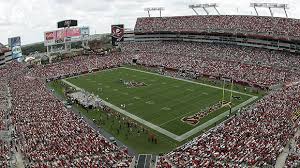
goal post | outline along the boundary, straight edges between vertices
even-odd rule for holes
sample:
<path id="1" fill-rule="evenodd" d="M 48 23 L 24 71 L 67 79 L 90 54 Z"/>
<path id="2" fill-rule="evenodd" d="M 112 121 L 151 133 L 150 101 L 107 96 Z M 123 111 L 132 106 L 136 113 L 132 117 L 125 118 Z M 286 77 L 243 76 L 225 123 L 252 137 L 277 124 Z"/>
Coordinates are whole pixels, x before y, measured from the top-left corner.
<path id="1" fill-rule="evenodd" d="M 222 78 L 223 80 L 222 94 L 222 98 L 221 103 L 222 107 L 226 106 L 230 106 L 231 109 L 231 105 L 233 93 L 233 80 L 231 79 Z M 226 81 L 230 82 L 231 84 L 230 92 L 230 96 L 229 101 L 226 101 L 225 90 Z"/>

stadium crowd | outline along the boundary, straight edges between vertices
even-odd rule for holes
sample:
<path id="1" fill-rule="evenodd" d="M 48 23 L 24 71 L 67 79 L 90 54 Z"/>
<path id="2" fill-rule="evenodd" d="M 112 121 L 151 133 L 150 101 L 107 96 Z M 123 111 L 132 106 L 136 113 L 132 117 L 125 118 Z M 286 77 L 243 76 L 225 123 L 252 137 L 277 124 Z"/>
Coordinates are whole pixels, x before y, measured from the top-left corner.
<path id="1" fill-rule="evenodd" d="M 297 132 L 295 137 L 294 137 L 293 141 L 290 142 L 293 142 L 289 145 L 290 151 L 290 152 L 286 161 L 285 167 L 299 167 L 300 165 L 300 132 L 298 129 L 298 132 Z"/>
<path id="2" fill-rule="evenodd" d="M 0 81 L 0 132 L 3 131 L 7 131 L 7 127 L 6 124 L 5 119 L 7 119 L 8 103 L 7 96 L 8 96 L 7 83 L 4 81 Z M 10 151 L 9 140 L 5 138 L 0 135 L 0 166 L 5 168 L 8 167 L 10 158 Z"/>
<path id="3" fill-rule="evenodd" d="M 245 47 L 233 45 L 219 44 L 201 43 L 185 42 L 167 41 L 162 42 L 155 42 L 133 43 L 122 43 L 122 51 L 128 52 L 139 51 L 151 52 L 166 53 L 170 53 L 178 55 L 183 55 L 196 58 L 200 58 L 206 60 L 216 60 L 223 61 L 238 62 L 248 64 L 258 64 L 262 66 L 271 67 L 282 68 L 286 69 L 299 68 L 299 59 L 298 55 L 287 52 L 272 51 L 264 49 Z"/>
<path id="4" fill-rule="evenodd" d="M 5 119 L 6 118 L 6 114 L 8 105 L 7 98 L 7 87 L 6 83 L 2 82 L 0 82 L 0 130 L 5 130 L 5 122 L 1 119 Z"/>
<path id="5" fill-rule="evenodd" d="M 187 16 L 165 17 L 150 17 L 138 18 L 135 27 L 134 31 L 137 33 L 170 32 L 193 33 L 213 32 L 222 33 L 233 33 L 246 35 L 261 36 L 275 37 L 285 39 L 288 37 L 296 39 L 300 36 L 300 19 L 295 19 L 287 18 L 256 16 L 235 16 L 223 15 L 219 16 L 213 15 L 206 16 Z"/>
<path id="6" fill-rule="evenodd" d="M 127 55 L 117 53 L 113 53 L 109 56 L 101 57 L 93 55 L 94 56 L 84 56 L 72 57 L 74 58 L 64 60 L 60 62 L 55 63 L 42 66 L 39 66 L 33 69 L 29 72 L 29 75 L 47 79 L 52 78 L 59 78 L 63 76 L 70 75 L 77 75 L 83 73 L 87 73 L 96 70 L 111 68 L 116 67 L 124 63 L 125 57 Z"/>
<path id="7" fill-rule="evenodd" d="M 256 166 L 260 167 L 269 165 L 274 166 L 278 155 L 283 149 L 287 142 L 295 133 L 295 131 L 299 123 L 294 124 L 291 118 L 294 111 L 300 107 L 299 101 L 300 95 L 300 85 L 281 88 L 283 89 L 272 93 L 260 100 L 252 106 L 246 109 L 244 109 L 241 115 L 234 117 L 222 124 L 181 147 L 178 148 L 166 156 L 172 163 L 178 167 L 199 167 L 234 166 Z"/>
<path id="8" fill-rule="evenodd" d="M 10 68 L 16 68 L 15 71 L 6 71 L 7 73 L 12 72 L 18 74 L 12 78 L 8 79 L 11 90 L 12 98 L 12 111 L 11 109 L 12 122 L 15 127 L 13 133 L 14 137 L 18 137 L 16 141 L 16 151 L 20 150 L 23 154 L 26 166 L 31 167 L 128 167 L 132 159 L 126 152 L 126 150 L 122 150 L 108 141 L 101 135 L 90 127 L 83 119 L 64 107 L 63 103 L 54 97 L 47 87 L 44 79 L 38 77 L 56 77 L 57 74 L 65 75 L 67 73 L 75 73 L 78 71 L 71 71 L 66 67 L 63 72 L 60 68 L 56 73 L 51 72 L 47 74 L 39 73 L 41 76 L 36 77 L 32 75 L 36 72 L 34 69 L 28 73 L 30 70 L 17 63 L 13 62 Z M 67 62 L 63 62 L 61 67 L 66 66 L 71 66 Z M 101 65 L 105 67 L 109 61 L 105 60 Z M 5 146 L 1 146 L 1 152 L 8 148 Z M 117 56 L 116 60 L 112 59 L 117 63 Z M 6 75 L 11 77 L 11 74 Z M 77 64 L 75 66 L 82 66 Z M 51 70 L 52 66 L 48 68 Z M 0 156 L 6 156 L 4 154 Z"/>
<path id="9" fill-rule="evenodd" d="M 233 46 L 171 42 L 155 43 L 127 44 L 122 46 L 122 52 L 103 57 L 91 56 L 80 56 L 59 62 L 27 69 L 24 65 L 13 62 L 5 69 L 1 70 L 0 76 L 7 79 L 12 92 L 12 120 L 15 127 L 15 135 L 18 139 L 17 143 L 26 161 L 26 165 L 33 167 L 76 167 L 80 166 L 87 167 L 128 167 L 132 158 L 116 146 L 107 141 L 104 137 L 90 127 L 86 122 L 69 110 L 65 108 L 63 104 L 53 96 L 46 86 L 45 79 L 52 79 L 87 73 L 92 71 L 116 67 L 128 63 L 137 58 L 139 64 L 183 70 L 193 71 L 199 76 L 229 77 L 238 82 L 243 82 L 264 87 L 281 83 L 290 83 L 300 79 L 299 73 L 294 70 L 299 64 L 299 59 L 294 55 L 282 52 L 273 52 L 265 50 L 244 48 Z M 299 108 L 300 86 L 296 85 L 285 86 L 278 91 L 274 91 L 247 109 L 243 109 L 241 115 L 234 117 L 222 124 L 196 138 L 192 141 L 162 157 L 157 167 L 169 167 L 173 164 L 179 167 L 220 167 L 225 165 L 236 166 L 249 165 L 253 166 L 274 165 L 277 157 L 290 138 L 294 135 L 296 127 L 291 118 L 294 110 Z"/>
<path id="10" fill-rule="evenodd" d="M 299 66 L 300 59 L 295 55 L 285 52 L 280 52 L 270 51 L 262 49 L 242 47 L 226 45 L 210 44 L 203 44 L 187 42 L 149 42 L 147 43 L 126 43 L 122 45 L 122 50 L 127 53 L 132 53 L 133 57 L 138 57 L 137 62 L 140 64 L 150 66 L 162 66 L 166 68 L 171 68 L 179 70 L 181 69 L 195 72 L 195 74 L 216 77 L 224 77 L 231 78 L 237 82 L 259 86 L 263 88 L 282 83 L 288 83 L 299 78 L 300 75 L 295 68 Z"/>
<path id="11" fill-rule="evenodd" d="M 6 141 L 0 140 L 0 166 L 4 168 L 8 168 L 9 164 L 10 156 L 9 154 L 10 150 L 9 143 Z"/>

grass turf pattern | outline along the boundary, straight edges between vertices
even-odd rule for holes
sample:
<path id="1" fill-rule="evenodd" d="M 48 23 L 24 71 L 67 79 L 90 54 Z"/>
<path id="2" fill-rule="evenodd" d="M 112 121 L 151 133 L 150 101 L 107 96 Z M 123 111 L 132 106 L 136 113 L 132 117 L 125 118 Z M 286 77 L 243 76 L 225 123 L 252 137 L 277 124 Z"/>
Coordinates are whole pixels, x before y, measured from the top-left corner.
<path id="1" fill-rule="evenodd" d="M 73 84 L 91 93 L 93 93 L 103 99 L 121 108 L 121 103 L 126 105 L 125 110 L 135 115 L 175 134 L 180 135 L 228 110 L 229 108 L 225 107 L 209 114 L 206 117 L 202 118 L 198 124 L 194 126 L 181 121 L 183 117 L 192 115 L 207 107 L 211 106 L 219 102 L 222 98 L 223 94 L 222 90 L 211 87 L 188 82 L 148 73 L 122 68 L 118 68 L 99 72 L 68 79 L 67 80 Z M 127 81 L 143 82 L 147 85 L 145 86 L 130 88 L 123 84 L 120 79 Z M 250 96 L 234 93 L 233 96 L 238 96 L 242 99 L 233 99 L 233 107 L 249 99 Z M 225 98 L 228 102 L 230 98 L 230 92 L 225 90 Z"/>

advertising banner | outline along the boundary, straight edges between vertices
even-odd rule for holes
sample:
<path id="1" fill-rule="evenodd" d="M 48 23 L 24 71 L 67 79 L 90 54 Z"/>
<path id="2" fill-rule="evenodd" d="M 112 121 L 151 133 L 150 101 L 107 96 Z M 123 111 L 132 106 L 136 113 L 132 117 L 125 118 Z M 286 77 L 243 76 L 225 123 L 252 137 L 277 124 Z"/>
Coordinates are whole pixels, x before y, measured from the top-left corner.
<path id="1" fill-rule="evenodd" d="M 81 32 L 82 32 L 85 34 L 89 34 L 89 28 L 85 28 L 87 27 L 83 28 L 69 28 L 52 31 L 45 32 L 44 35 L 44 42 L 45 46 L 59 44 L 64 43 L 67 37 L 67 41 L 72 41 L 72 39 L 77 39 L 78 41 L 78 38 L 82 37 Z"/>
<path id="2" fill-rule="evenodd" d="M 56 31 L 52 31 L 50 32 L 45 32 L 44 35 L 44 41 L 45 45 L 48 45 L 55 44 L 56 36 Z"/>
<path id="3" fill-rule="evenodd" d="M 64 41 L 65 35 L 66 33 L 64 29 L 60 30 L 57 30 L 56 32 L 56 36 L 55 43 L 59 44 L 57 43 L 63 43 Z"/>
<path id="4" fill-rule="evenodd" d="M 66 29 L 66 36 L 69 37 L 77 37 L 81 35 L 80 32 L 81 34 L 80 28 L 68 28 L 70 29 Z"/>

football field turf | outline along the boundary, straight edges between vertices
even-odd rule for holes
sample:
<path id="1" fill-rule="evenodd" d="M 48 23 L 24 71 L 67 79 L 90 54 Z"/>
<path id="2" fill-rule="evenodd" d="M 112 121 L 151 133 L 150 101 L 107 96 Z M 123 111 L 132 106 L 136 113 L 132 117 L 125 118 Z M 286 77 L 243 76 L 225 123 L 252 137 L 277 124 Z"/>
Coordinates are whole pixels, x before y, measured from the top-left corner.
<path id="1" fill-rule="evenodd" d="M 220 102 L 223 96 L 223 89 L 217 87 L 190 81 L 181 80 L 143 71 L 121 67 L 115 69 L 107 70 L 80 76 L 67 79 L 68 82 L 74 85 L 98 96 L 107 102 L 135 116 L 140 119 L 166 131 L 178 136 L 182 135 L 192 130 L 214 118 L 224 113 L 229 111 L 229 106 L 218 108 L 204 116 L 194 125 L 183 121 L 182 118 L 192 116 L 197 113 L 208 110 Z M 242 104 L 251 99 L 255 100 L 255 96 L 238 92 L 233 92 L 233 97 L 238 97 L 232 100 L 232 107 L 239 106 L 245 106 Z M 225 90 L 225 100 L 229 101 L 232 93 L 228 90 Z"/>

